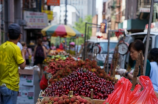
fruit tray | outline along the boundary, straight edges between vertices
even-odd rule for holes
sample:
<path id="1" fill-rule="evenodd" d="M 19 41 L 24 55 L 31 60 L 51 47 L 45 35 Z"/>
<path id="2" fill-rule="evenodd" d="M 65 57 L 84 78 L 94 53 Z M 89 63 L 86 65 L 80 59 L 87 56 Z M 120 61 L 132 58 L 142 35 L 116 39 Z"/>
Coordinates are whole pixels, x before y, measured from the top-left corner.
<path id="1" fill-rule="evenodd" d="M 87 97 L 82 97 L 85 99 L 90 102 L 92 103 L 90 104 L 103 104 L 103 103 L 105 100 L 96 99 L 92 99 Z M 43 98 L 42 99 L 40 103 L 37 104 L 44 104 L 44 102 L 49 100 L 49 97 L 45 97 Z"/>

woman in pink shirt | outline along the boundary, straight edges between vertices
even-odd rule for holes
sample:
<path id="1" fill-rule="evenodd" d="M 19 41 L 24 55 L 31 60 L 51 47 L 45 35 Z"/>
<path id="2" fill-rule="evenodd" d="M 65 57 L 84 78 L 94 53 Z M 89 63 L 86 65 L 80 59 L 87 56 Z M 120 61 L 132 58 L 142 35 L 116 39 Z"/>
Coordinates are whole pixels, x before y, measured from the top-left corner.
<path id="1" fill-rule="evenodd" d="M 52 42 L 51 50 L 56 50 L 56 48 Z"/>

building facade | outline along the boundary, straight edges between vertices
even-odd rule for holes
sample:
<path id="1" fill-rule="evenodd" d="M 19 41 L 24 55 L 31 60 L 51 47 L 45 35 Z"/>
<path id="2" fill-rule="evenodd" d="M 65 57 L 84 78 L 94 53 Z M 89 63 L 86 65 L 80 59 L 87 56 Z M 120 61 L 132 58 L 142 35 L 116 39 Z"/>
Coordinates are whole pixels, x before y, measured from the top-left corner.
<path id="1" fill-rule="evenodd" d="M 54 7 L 53 10 L 54 18 L 52 22 L 50 23 L 53 24 L 64 24 L 65 14 L 65 5 L 62 4 L 62 5 Z M 67 25 L 74 26 L 75 22 L 79 19 L 79 13 L 76 9 L 76 8 L 70 5 L 67 5 L 67 12 L 68 10 L 67 15 Z"/>
<path id="2" fill-rule="evenodd" d="M 147 24 L 148 24 L 150 11 L 151 0 L 108 0 L 103 3 L 103 18 L 106 18 L 108 22 L 108 29 L 115 30 L 120 29 L 124 29 L 128 31 L 129 32 L 140 32 L 144 31 L 146 23 Z M 158 20 L 158 4 L 154 4 L 154 10 L 153 17 L 152 21 L 155 22 Z"/>
<path id="3" fill-rule="evenodd" d="M 80 18 L 85 18 L 85 16 L 90 15 L 93 17 L 95 14 L 96 16 L 96 0 L 67 0 L 67 4 L 72 6 L 76 8 L 76 9 L 79 13 Z M 65 0 L 60 0 L 61 5 L 62 4 L 65 4 Z"/>

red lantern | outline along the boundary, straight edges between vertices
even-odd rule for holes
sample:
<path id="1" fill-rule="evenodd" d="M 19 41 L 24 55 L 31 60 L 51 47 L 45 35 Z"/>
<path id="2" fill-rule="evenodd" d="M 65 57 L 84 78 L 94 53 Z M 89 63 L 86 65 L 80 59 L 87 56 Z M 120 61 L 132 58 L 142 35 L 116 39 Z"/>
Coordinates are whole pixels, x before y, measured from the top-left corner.
<path id="1" fill-rule="evenodd" d="M 118 37 L 124 33 L 121 31 L 125 31 L 123 29 L 119 29 L 118 32 L 115 32 L 116 37 Z"/>

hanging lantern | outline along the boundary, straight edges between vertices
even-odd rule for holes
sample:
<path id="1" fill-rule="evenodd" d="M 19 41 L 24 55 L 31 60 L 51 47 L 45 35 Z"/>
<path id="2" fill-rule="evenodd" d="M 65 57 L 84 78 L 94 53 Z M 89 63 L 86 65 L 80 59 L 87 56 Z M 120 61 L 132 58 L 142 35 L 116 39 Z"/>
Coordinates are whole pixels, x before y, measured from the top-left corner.
<path id="1" fill-rule="evenodd" d="M 106 28 L 106 24 L 105 23 L 101 23 L 100 32 L 102 33 L 106 33 L 106 30 L 105 32 Z"/>

